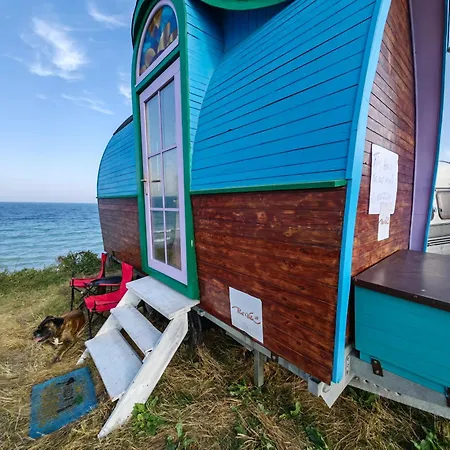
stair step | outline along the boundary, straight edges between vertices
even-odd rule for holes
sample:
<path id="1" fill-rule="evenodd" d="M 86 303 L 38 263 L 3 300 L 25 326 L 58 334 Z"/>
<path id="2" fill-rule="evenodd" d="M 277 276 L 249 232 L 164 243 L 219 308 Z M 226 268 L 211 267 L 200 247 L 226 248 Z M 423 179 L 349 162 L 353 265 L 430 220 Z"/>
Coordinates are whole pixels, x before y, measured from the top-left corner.
<path id="1" fill-rule="evenodd" d="M 99 372 L 108 393 L 112 401 L 118 400 L 127 389 L 137 373 L 142 366 L 142 362 L 118 330 L 114 329 L 97 336 L 90 340 L 86 341 L 86 346 Z"/>
<path id="2" fill-rule="evenodd" d="M 200 301 L 190 299 L 153 278 L 149 277 L 146 277 L 127 283 L 127 288 L 153 308 L 170 320 L 177 316 L 187 312 L 191 310 L 193 306 L 197 305 Z"/>
<path id="3" fill-rule="evenodd" d="M 162 333 L 153 326 L 138 310 L 133 307 L 116 307 L 110 311 L 143 353 L 145 354 L 154 349 L 160 338 Z"/>

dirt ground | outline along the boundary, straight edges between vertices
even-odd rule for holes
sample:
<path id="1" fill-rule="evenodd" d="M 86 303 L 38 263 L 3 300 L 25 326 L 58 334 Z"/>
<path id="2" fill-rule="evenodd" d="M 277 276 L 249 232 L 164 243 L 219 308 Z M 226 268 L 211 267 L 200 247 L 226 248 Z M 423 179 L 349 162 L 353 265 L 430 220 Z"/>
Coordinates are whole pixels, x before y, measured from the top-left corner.
<path id="1" fill-rule="evenodd" d="M 266 384 L 261 390 L 252 386 L 252 358 L 245 358 L 241 347 L 215 329 L 206 331 L 204 344 L 196 349 L 182 347 L 176 355 L 146 406 L 141 408 L 128 424 L 101 441 L 96 437 L 112 408 L 92 363 L 88 362 L 96 385 L 99 407 L 80 420 L 48 436 L 35 440 L 28 438 L 31 389 L 33 385 L 73 370 L 76 362 L 83 350 L 83 341 L 71 349 L 61 363 L 50 364 L 55 350 L 49 346 L 36 344 L 30 337 L 34 327 L 47 315 L 56 315 L 68 310 L 70 296 L 66 281 L 37 276 L 34 283 L 24 284 L 11 278 L 8 284 L 0 284 L 0 449 L 7 449 L 175 449 L 410 449 L 414 448 L 429 449 L 449 448 L 450 436 L 450 422 L 349 388 L 330 411 L 320 399 L 309 394 L 304 382 L 273 363 L 267 363 L 265 368 Z"/>

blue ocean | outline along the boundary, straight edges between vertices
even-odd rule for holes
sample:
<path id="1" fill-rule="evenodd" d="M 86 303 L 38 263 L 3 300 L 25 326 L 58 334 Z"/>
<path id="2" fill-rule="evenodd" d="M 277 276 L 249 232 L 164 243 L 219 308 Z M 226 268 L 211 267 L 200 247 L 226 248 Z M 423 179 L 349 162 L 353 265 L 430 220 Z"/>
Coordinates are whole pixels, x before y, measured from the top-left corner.
<path id="1" fill-rule="evenodd" d="M 90 250 L 99 254 L 103 248 L 97 204 L 49 203 L 0 203 L 0 270 L 19 270 L 25 268 L 40 268 L 54 264 L 57 257 L 66 254 L 70 251 L 77 251 Z"/>

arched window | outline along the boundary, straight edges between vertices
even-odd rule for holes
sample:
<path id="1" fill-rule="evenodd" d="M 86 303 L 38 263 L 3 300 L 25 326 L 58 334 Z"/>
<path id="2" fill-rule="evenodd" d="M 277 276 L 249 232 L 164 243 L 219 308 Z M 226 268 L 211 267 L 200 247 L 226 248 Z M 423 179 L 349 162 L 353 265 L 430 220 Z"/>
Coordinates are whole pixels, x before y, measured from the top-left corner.
<path id="1" fill-rule="evenodd" d="M 155 7 L 151 13 L 145 26 L 140 45 L 137 63 L 136 74 L 137 84 L 174 48 L 178 45 L 178 25 L 176 15 L 174 10 L 170 3 L 166 0 L 161 0 Z"/>

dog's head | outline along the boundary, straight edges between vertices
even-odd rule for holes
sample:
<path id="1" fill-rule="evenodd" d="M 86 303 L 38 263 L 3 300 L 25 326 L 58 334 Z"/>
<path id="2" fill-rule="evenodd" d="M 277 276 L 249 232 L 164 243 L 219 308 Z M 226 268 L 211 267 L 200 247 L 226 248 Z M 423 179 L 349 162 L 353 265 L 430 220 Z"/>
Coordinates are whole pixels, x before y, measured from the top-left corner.
<path id="1" fill-rule="evenodd" d="M 36 342 L 43 342 L 51 338 L 57 337 L 65 319 L 51 316 L 47 316 L 40 324 L 37 328 L 33 333 L 33 337 Z"/>

